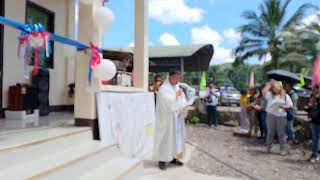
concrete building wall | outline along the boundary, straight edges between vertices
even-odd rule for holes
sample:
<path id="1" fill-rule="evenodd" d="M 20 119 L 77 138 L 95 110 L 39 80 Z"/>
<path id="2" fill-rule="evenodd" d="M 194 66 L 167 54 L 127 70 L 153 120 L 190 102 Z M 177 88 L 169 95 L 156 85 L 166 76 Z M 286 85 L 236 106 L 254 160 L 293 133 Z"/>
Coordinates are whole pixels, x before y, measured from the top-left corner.
<path id="1" fill-rule="evenodd" d="M 51 106 L 73 104 L 73 100 L 67 96 L 67 90 L 68 92 L 67 85 L 74 81 L 74 58 L 69 62 L 65 55 L 66 47 L 59 43 L 55 43 L 54 52 L 54 68 L 50 70 L 50 91 L 49 100 Z M 3 82 L 3 90 L 2 94 L 3 98 L 3 107 L 7 107 L 8 91 L 9 86 L 14 85 L 17 83 L 26 83 L 29 81 L 23 78 L 23 62 L 18 60 L 17 53 L 18 42 L 17 38 L 20 34 L 20 31 L 9 27 L 5 27 L 4 34 Z M 64 36 L 72 38 L 74 29 L 74 17 L 73 19 L 74 12 L 73 8 L 75 0 L 33 0 L 31 1 L 54 12 L 55 14 L 55 33 Z M 26 6 L 26 0 L 5 0 L 5 14 L 7 18 L 24 23 L 25 22 Z"/>

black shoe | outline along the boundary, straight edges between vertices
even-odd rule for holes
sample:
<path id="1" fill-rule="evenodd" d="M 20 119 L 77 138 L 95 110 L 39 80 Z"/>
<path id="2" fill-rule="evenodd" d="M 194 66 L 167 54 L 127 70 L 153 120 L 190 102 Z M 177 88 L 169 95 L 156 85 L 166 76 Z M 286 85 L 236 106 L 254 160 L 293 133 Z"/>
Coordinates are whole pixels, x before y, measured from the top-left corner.
<path id="1" fill-rule="evenodd" d="M 159 168 L 162 170 L 166 170 L 167 169 L 167 165 L 166 162 L 159 162 Z"/>
<path id="2" fill-rule="evenodd" d="M 184 164 L 180 161 L 176 159 L 174 159 L 169 163 L 177 166 L 183 166 Z"/>

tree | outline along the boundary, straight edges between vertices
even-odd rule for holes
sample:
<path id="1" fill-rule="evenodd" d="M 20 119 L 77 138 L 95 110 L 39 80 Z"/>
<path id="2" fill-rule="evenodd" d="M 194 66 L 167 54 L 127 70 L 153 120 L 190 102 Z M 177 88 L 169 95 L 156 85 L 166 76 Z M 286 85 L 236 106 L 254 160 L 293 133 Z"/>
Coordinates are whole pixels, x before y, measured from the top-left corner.
<path id="1" fill-rule="evenodd" d="M 282 54 L 281 47 L 284 42 L 284 38 L 282 37 L 282 33 L 293 27 L 298 26 L 302 24 L 302 20 L 305 15 L 307 10 L 318 10 L 317 6 L 307 3 L 304 4 L 299 7 L 294 14 L 287 18 L 288 14 L 288 7 L 292 0 L 266 0 L 259 6 L 259 15 L 254 11 L 246 11 L 242 13 L 242 17 L 249 21 L 248 23 L 239 27 L 240 32 L 242 37 L 239 46 L 235 50 L 235 65 L 243 63 L 246 60 L 252 57 L 257 56 L 260 60 L 270 54 L 271 58 L 272 65 L 274 69 L 278 69 L 280 64 L 280 58 Z"/>

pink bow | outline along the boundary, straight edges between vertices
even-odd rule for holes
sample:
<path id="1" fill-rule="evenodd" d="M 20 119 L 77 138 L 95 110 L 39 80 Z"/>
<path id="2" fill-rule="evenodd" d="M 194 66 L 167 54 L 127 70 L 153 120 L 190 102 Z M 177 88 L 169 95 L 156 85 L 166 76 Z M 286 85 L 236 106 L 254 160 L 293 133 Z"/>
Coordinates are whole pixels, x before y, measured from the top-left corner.
<path id="1" fill-rule="evenodd" d="M 90 67 L 93 71 L 94 70 L 96 65 L 101 63 L 101 58 L 99 54 L 99 50 L 98 47 L 91 43 L 90 42 L 91 56 L 90 63 Z"/>

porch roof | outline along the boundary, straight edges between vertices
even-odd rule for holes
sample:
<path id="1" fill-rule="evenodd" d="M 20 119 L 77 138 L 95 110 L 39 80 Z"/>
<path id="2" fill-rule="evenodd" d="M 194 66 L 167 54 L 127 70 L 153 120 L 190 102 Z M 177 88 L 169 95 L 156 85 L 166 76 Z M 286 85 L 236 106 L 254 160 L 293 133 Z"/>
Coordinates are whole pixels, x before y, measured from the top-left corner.
<path id="1" fill-rule="evenodd" d="M 205 45 L 189 45 L 171 46 L 153 47 L 149 47 L 149 58 L 150 62 L 149 66 L 151 72 L 167 72 L 173 69 L 181 68 L 182 61 L 183 61 L 184 71 L 206 71 L 208 68 L 214 52 L 214 47 L 210 44 Z M 126 61 L 128 60 L 132 63 L 129 63 L 129 68 L 132 67 L 134 47 L 129 48 L 107 49 L 103 51 L 103 57 L 109 59 L 121 61 Z"/>

